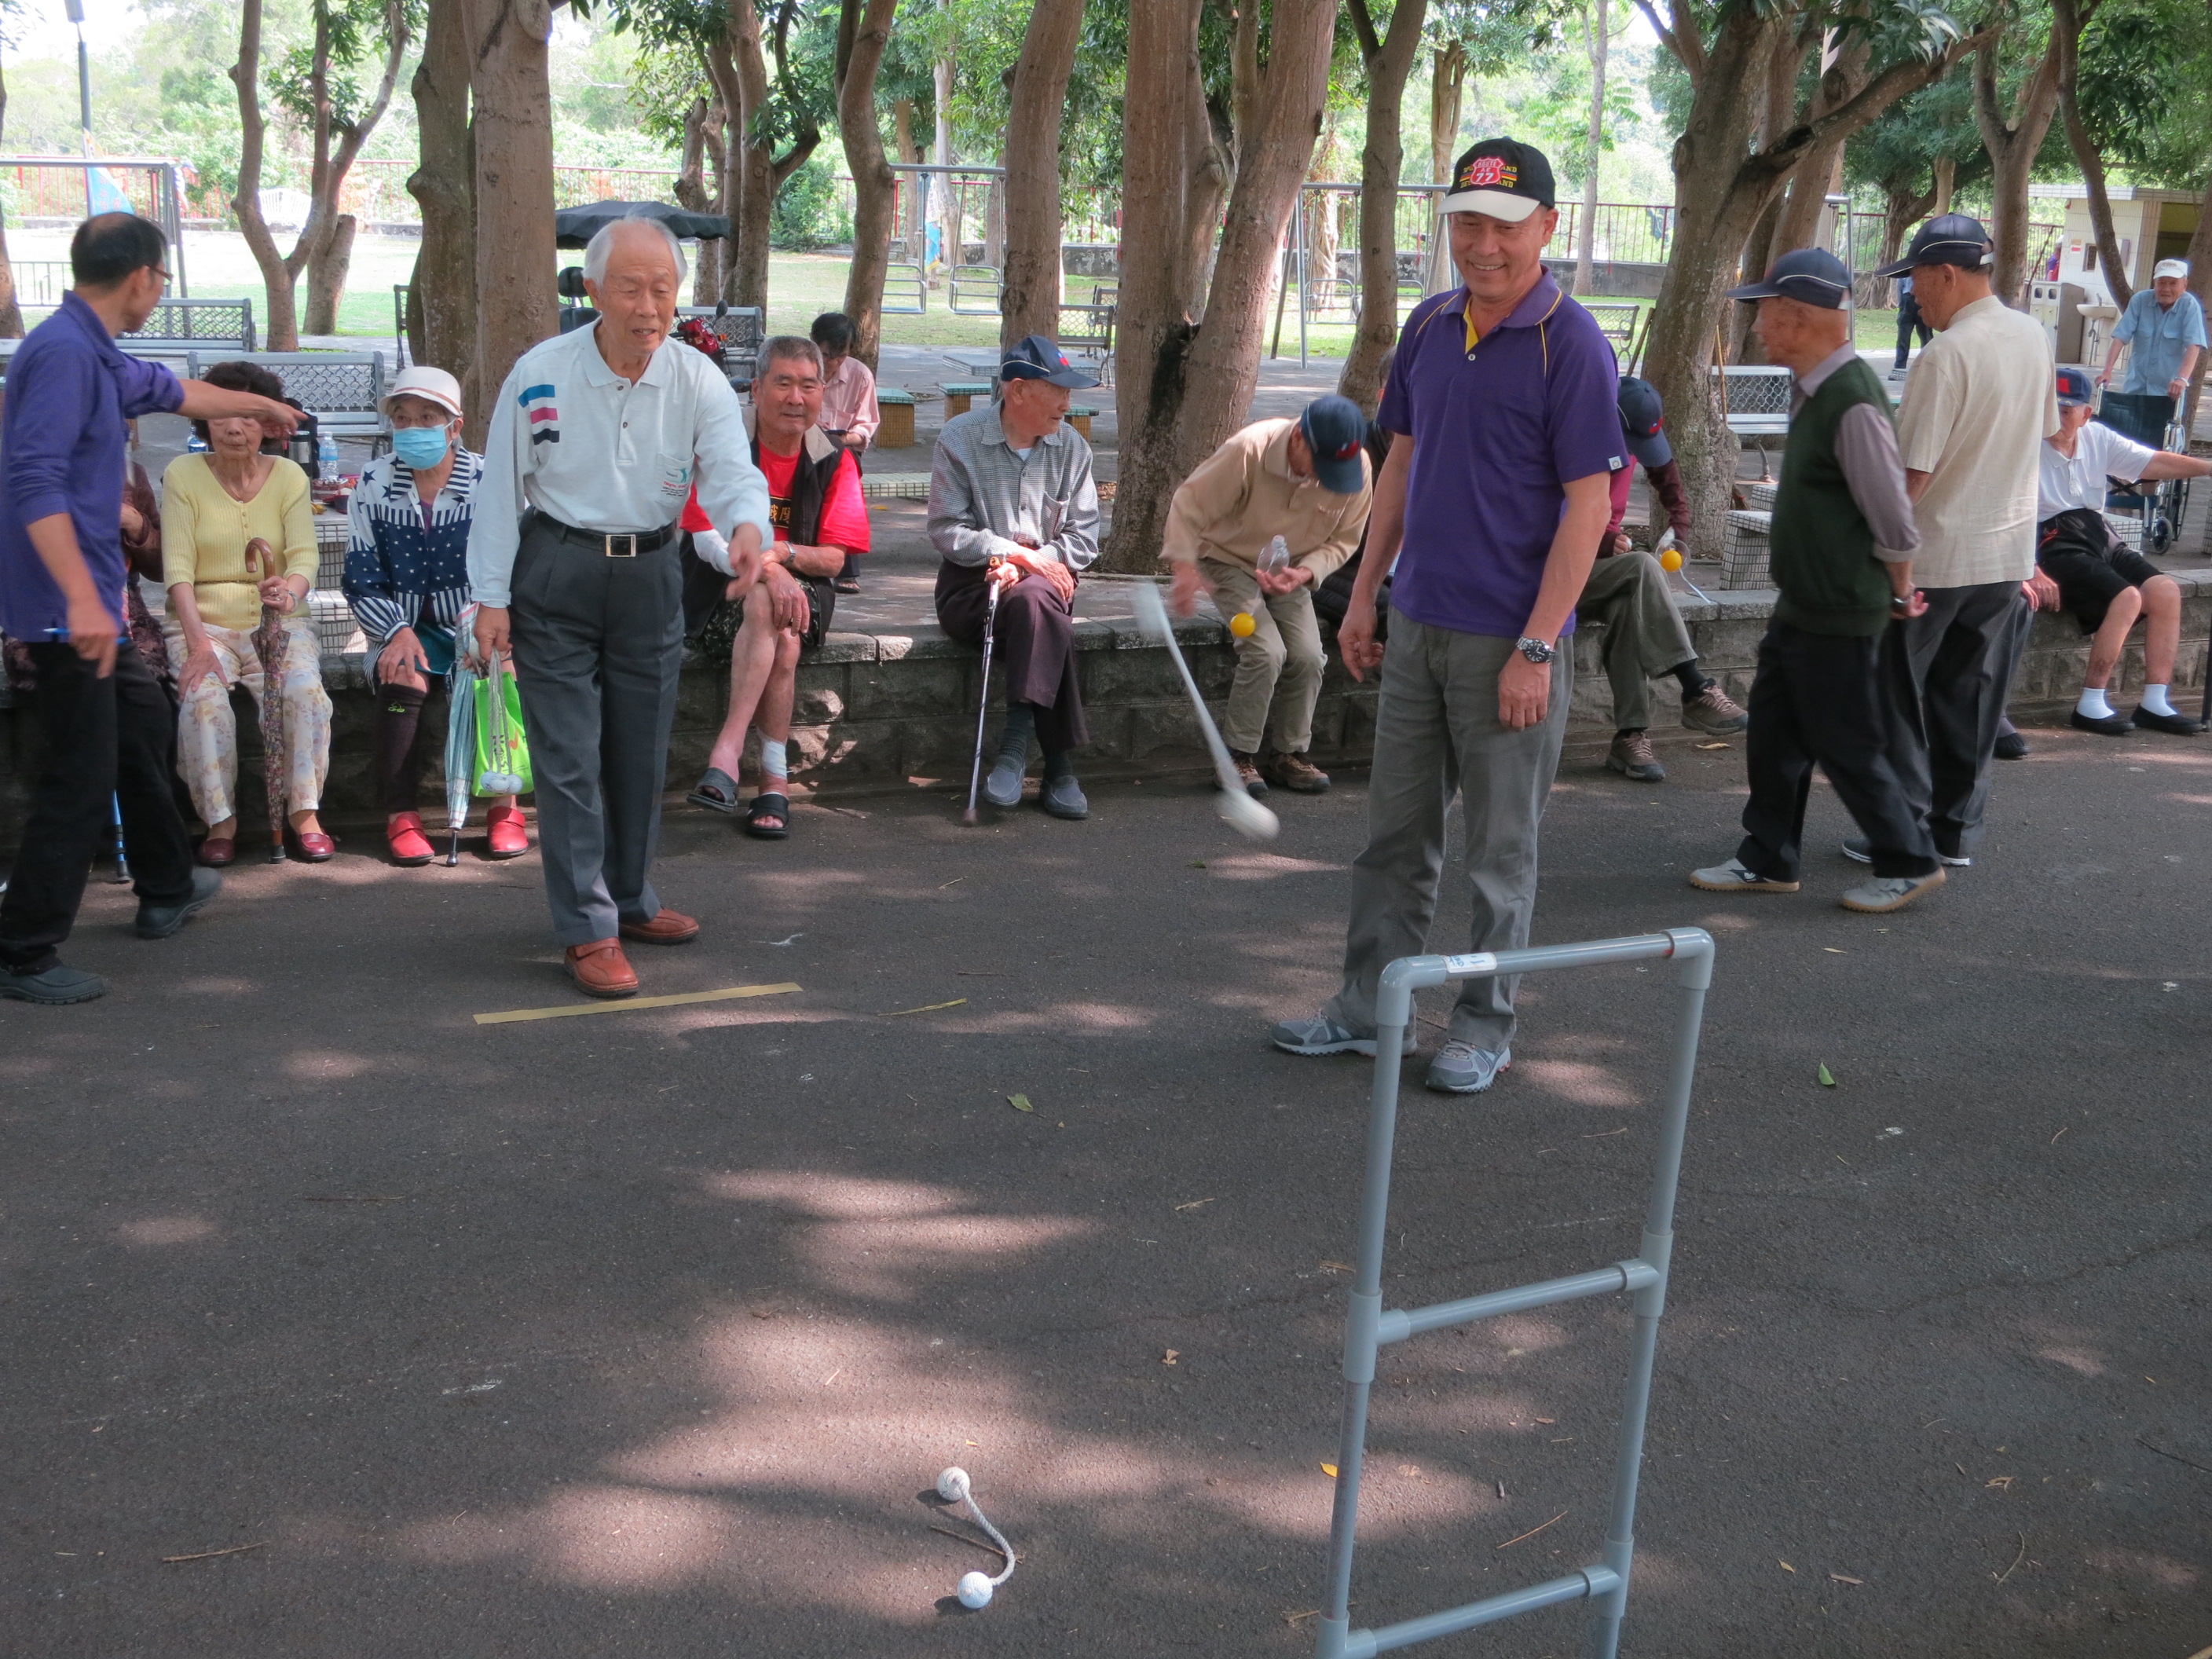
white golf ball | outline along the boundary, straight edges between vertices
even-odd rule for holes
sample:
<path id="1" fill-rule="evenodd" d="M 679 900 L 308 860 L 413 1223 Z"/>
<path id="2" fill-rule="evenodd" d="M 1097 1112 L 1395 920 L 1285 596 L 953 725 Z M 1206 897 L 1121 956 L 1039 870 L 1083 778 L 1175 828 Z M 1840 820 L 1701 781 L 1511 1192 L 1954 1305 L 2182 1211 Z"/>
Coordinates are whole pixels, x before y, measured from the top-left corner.
<path id="1" fill-rule="evenodd" d="M 980 1609 L 988 1605 L 994 1595 L 994 1587 L 990 1580 L 979 1571 L 969 1571 L 959 1580 L 957 1593 L 962 1605 L 970 1609 Z"/>

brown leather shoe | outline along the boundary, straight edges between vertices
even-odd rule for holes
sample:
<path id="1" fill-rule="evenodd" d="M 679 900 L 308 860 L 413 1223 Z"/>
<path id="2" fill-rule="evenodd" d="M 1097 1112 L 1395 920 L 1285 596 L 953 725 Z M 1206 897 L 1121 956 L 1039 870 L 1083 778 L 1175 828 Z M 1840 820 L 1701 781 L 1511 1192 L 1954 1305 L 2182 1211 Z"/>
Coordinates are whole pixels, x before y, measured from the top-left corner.
<path id="1" fill-rule="evenodd" d="M 1304 752 L 1295 753 L 1278 753 L 1273 756 L 1263 769 L 1263 775 L 1270 783 L 1299 793 L 1316 794 L 1327 792 L 1332 783 L 1328 775 L 1312 763 Z"/>
<path id="2" fill-rule="evenodd" d="M 606 999 L 627 998 L 638 993 L 639 981 L 629 965 L 617 939 L 609 939 L 567 948 L 564 954 L 567 970 L 578 987 L 588 994 Z"/>
<path id="3" fill-rule="evenodd" d="M 694 939 L 700 933 L 700 925 L 696 920 L 664 908 L 652 919 L 644 922 L 621 922 L 619 930 L 623 938 L 636 941 L 666 945 L 679 945 Z"/>

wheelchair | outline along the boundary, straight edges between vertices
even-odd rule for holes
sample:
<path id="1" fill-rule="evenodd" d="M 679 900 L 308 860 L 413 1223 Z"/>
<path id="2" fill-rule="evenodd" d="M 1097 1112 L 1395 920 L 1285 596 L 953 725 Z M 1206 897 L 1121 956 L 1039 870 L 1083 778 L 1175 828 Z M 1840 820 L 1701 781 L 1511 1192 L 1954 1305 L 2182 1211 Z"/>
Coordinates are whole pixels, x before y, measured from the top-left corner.
<path id="1" fill-rule="evenodd" d="M 2142 527 L 2139 551 L 2147 556 L 2166 553 L 2178 538 L 2186 514 L 2190 479 L 2171 479 L 2117 488 L 2107 495 L 2106 508 L 2137 515 Z M 2124 435 L 2156 450 L 2188 453 L 2188 436 L 2174 398 L 2160 394 L 2126 394 L 2106 389 L 2098 410 L 2098 419 Z"/>

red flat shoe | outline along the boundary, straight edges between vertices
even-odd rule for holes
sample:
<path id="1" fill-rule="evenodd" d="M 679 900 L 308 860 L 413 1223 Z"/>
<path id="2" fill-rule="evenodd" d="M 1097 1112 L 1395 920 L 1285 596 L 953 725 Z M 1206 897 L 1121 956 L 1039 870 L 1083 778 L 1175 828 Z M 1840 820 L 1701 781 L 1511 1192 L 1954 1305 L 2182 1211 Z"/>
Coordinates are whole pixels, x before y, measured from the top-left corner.
<path id="1" fill-rule="evenodd" d="M 526 821 L 520 810 L 514 805 L 490 808 L 487 825 L 487 856 L 495 861 L 520 857 L 528 850 L 529 844 Z"/>
<path id="2" fill-rule="evenodd" d="M 236 851 L 234 838 L 210 838 L 203 839 L 197 852 L 198 861 L 206 867 L 221 868 L 231 866 L 235 861 Z"/>
<path id="3" fill-rule="evenodd" d="M 290 833 L 298 856 L 303 862 L 318 863 L 327 861 L 335 855 L 335 842 L 328 834 L 319 832 L 295 831 Z"/>
<path id="4" fill-rule="evenodd" d="M 434 860 L 435 852 L 425 834 L 420 813 L 409 812 L 399 815 L 388 823 L 386 832 L 387 842 L 394 864 L 407 867 L 426 866 Z"/>

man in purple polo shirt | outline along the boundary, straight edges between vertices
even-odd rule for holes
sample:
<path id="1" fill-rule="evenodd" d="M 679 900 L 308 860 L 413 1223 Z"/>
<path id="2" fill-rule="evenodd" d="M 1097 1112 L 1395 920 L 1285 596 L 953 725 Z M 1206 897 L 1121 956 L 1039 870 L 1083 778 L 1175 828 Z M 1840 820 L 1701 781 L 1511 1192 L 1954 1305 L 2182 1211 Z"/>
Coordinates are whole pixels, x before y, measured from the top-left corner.
<path id="1" fill-rule="evenodd" d="M 1613 353 L 1594 318 L 1563 294 L 1540 260 L 1557 222 L 1551 167 L 1540 151 L 1509 138 L 1479 143 L 1460 158 L 1442 207 L 1462 288 L 1422 301 L 1406 321 L 1382 402 L 1379 422 L 1397 437 L 1376 483 L 1365 558 L 1337 637 L 1355 676 L 1382 669 L 1370 798 L 1370 843 L 1357 860 L 1341 990 L 1317 1017 L 1275 1025 L 1274 1045 L 1295 1054 L 1375 1054 L 1376 984 L 1389 961 L 1424 951 L 1443 865 L 1445 809 L 1455 789 L 1463 789 L 1474 951 L 1524 946 L 1536 896 L 1538 824 L 1559 759 L 1570 695 L 1573 613 L 1610 515 L 1609 474 L 1626 465 Z M 1426 1074 L 1431 1089 L 1479 1093 L 1510 1062 L 1514 981 L 1494 977 L 1463 981 L 1445 1043 Z M 1395 560 L 1388 653 L 1374 641 L 1376 593 Z"/>
<path id="2" fill-rule="evenodd" d="M 124 356 L 113 337 L 143 327 L 165 289 L 166 238 L 150 222 L 119 212 L 85 221 L 70 246 L 75 285 L 55 313 L 25 338 L 8 368 L 4 414 L 0 412 L 0 631 L 26 643 L 38 671 L 34 707 L 46 754 L 0 913 L 0 997 L 52 1005 L 89 1001 L 106 990 L 99 976 L 61 964 L 56 950 L 70 934 L 92 858 L 116 798 L 139 902 L 135 929 L 141 938 L 166 939 L 212 898 L 222 884 L 212 870 L 197 870 L 172 789 L 176 717 L 121 623 L 128 572 L 119 539 L 129 419 L 168 410 L 202 419 L 258 417 L 270 431 L 290 432 L 296 413 L 266 398 L 178 380 L 165 368 Z"/>

